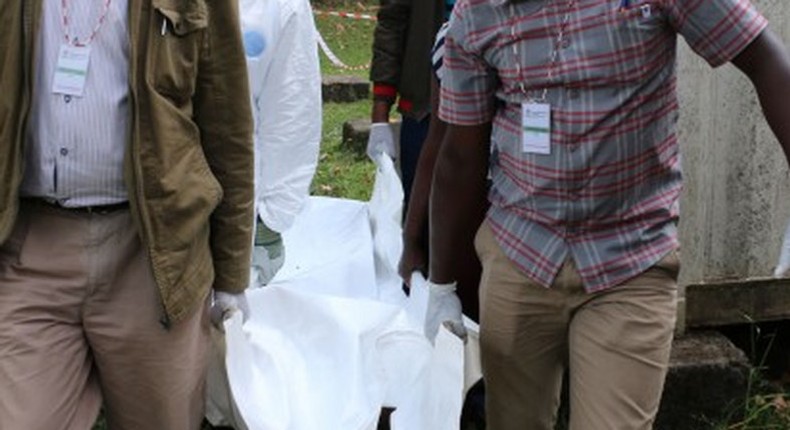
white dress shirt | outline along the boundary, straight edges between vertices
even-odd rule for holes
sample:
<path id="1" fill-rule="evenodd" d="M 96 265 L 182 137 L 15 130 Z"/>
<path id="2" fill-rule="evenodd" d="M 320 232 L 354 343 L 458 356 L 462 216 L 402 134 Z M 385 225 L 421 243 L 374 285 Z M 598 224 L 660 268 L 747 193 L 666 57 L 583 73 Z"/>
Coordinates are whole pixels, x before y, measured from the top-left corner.
<path id="1" fill-rule="evenodd" d="M 56 201 L 67 207 L 78 207 L 119 203 L 128 200 L 123 178 L 123 162 L 126 145 L 129 138 L 129 85 L 128 78 L 129 48 L 127 16 L 128 0 L 111 0 L 105 20 L 89 45 L 91 51 L 85 87 L 82 97 L 53 93 L 53 82 L 60 48 L 65 43 L 61 1 L 42 1 L 43 10 L 36 48 L 32 105 L 27 129 L 25 153 L 25 174 L 21 189 L 22 196 L 43 198 Z M 85 42 L 92 33 L 104 10 L 104 1 L 82 1 L 68 0 L 69 35 Z"/>

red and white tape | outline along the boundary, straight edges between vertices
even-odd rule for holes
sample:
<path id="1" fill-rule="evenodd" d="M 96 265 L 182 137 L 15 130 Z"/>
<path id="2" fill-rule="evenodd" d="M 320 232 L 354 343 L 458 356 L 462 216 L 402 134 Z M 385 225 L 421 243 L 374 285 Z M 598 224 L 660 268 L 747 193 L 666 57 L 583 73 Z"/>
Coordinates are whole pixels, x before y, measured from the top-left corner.
<path id="1" fill-rule="evenodd" d="M 360 20 L 377 21 L 377 17 L 373 15 L 357 13 L 353 12 L 331 11 L 324 11 L 314 10 L 314 14 L 317 16 L 333 16 L 351 19 Z"/>
<path id="2" fill-rule="evenodd" d="M 320 33 L 316 31 L 316 39 L 318 44 L 322 51 L 327 57 L 329 60 L 335 67 L 347 70 L 364 70 L 370 68 L 370 63 L 364 65 L 354 66 L 348 66 L 343 62 L 333 53 Z"/>

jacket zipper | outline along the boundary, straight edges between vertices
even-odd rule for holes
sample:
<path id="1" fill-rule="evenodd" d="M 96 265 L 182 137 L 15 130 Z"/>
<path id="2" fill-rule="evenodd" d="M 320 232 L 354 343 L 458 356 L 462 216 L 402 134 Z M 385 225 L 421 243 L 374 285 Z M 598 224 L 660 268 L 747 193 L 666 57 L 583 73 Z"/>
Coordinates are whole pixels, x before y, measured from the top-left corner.
<path id="1" fill-rule="evenodd" d="M 130 124 L 132 124 L 129 137 L 130 141 L 130 158 L 132 174 L 130 192 L 131 208 L 136 211 L 140 232 L 140 240 L 143 247 L 147 252 L 153 275 L 159 293 L 162 310 L 162 315 L 159 322 L 167 330 L 171 329 L 172 322 L 165 305 L 161 289 L 161 276 L 157 265 L 153 260 L 153 252 L 147 239 L 150 228 L 146 219 L 143 215 L 143 203 L 139 197 L 144 195 L 141 182 L 142 172 L 139 160 L 135 154 L 139 154 L 139 144 L 138 139 L 135 135 L 137 116 L 137 97 L 136 84 L 140 72 L 137 53 L 140 46 L 139 34 L 135 34 L 140 27 L 135 27 L 143 20 L 147 24 L 142 29 L 145 33 L 145 47 L 150 43 L 151 34 L 148 30 L 148 19 L 154 19 L 150 13 L 145 21 L 140 15 L 142 8 L 134 6 L 139 6 L 139 1 L 132 1 L 128 4 L 130 5 L 128 26 L 129 30 L 130 61 L 130 103 L 132 116 Z"/>

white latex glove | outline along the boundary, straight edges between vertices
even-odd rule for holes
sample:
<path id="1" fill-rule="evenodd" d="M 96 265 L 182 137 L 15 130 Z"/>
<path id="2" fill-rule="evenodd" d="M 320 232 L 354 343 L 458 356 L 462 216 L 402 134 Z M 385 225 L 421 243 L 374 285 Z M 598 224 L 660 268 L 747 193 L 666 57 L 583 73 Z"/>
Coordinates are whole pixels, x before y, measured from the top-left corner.
<path id="1" fill-rule="evenodd" d="M 787 275 L 788 270 L 790 270 L 790 224 L 789 222 L 786 228 L 778 262 L 774 272 L 774 277 L 782 277 Z"/>
<path id="2" fill-rule="evenodd" d="M 373 123 L 371 126 L 366 152 L 368 156 L 371 160 L 375 161 L 378 154 L 382 152 L 394 159 L 396 157 L 395 144 L 395 135 L 394 130 L 390 123 L 385 123 Z"/>
<path id="3" fill-rule="evenodd" d="M 251 278 L 253 287 L 261 287 L 267 285 L 284 264 L 285 252 L 283 241 L 280 233 L 274 231 L 268 228 L 262 221 L 258 221 L 256 225 L 256 231 L 255 242 L 252 253 L 252 274 Z"/>
<path id="4" fill-rule="evenodd" d="M 467 335 L 466 330 L 463 324 L 463 318 L 461 302 L 456 293 L 457 282 L 446 284 L 437 284 L 427 280 L 426 285 L 429 295 L 427 308 L 427 312 L 424 330 L 427 338 L 433 342 L 438 332 L 440 325 L 444 324 L 449 330 L 460 338 L 466 340 Z M 415 272 L 412 276 L 412 286 L 417 282 L 425 282 L 422 276 L 419 272 Z"/>
<path id="5" fill-rule="evenodd" d="M 233 312 L 241 312 L 243 320 L 246 322 L 250 314 L 248 302 L 244 293 L 230 293 L 218 291 L 214 291 L 213 302 L 210 311 L 210 318 L 213 325 L 222 331 L 223 326 L 222 324 L 224 320 L 230 317 Z"/>

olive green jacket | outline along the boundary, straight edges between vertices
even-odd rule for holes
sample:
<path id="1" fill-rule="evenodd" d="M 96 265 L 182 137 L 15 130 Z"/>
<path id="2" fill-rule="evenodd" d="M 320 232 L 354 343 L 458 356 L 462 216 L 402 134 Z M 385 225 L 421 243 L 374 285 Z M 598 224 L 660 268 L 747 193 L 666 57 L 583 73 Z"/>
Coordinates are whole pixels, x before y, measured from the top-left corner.
<path id="1" fill-rule="evenodd" d="M 380 8 L 377 15 L 378 20 L 374 33 L 370 79 L 374 84 L 374 94 L 377 86 L 385 86 L 394 88 L 400 97 L 412 103 L 408 112 L 401 109 L 403 114 L 418 119 L 424 118 L 430 111 L 430 93 L 432 74 L 431 53 L 436 33 L 444 21 L 445 5 L 444 0 L 380 0 Z"/>
<path id="2" fill-rule="evenodd" d="M 238 5 L 236 0 L 129 0 L 128 26 L 130 45 L 129 79 L 131 123 L 124 167 L 132 214 L 142 242 L 147 249 L 163 303 L 163 325 L 177 322 L 205 300 L 210 289 L 232 292 L 244 291 L 248 283 L 253 221 L 253 160 L 252 125 L 245 58 L 240 32 Z M 30 110 L 35 39 L 39 31 L 42 0 L 5 1 L 0 11 L 0 118 L 0 244 L 9 236 L 19 210 L 19 186 L 22 179 L 25 129 Z"/>

